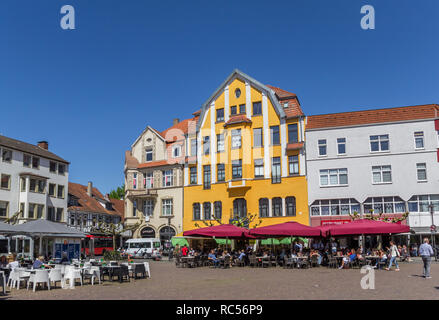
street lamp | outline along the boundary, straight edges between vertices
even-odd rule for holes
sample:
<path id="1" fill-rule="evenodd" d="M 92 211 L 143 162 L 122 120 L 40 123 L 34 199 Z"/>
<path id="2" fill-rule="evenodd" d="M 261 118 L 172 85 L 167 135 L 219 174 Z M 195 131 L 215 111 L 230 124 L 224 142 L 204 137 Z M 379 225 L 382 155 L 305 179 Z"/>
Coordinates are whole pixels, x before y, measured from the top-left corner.
<path id="1" fill-rule="evenodd" d="M 167 236 L 169 243 L 171 240 L 171 219 L 173 218 L 169 217 L 167 218 L 168 220 L 168 225 Z M 172 258 L 171 247 L 169 244 L 168 255 L 168 261 L 171 261 L 173 257 Z"/>
<path id="2" fill-rule="evenodd" d="M 435 239 L 436 227 L 434 223 L 434 206 L 432 202 L 430 200 L 430 204 L 428 206 L 430 210 L 431 218 L 431 228 L 430 226 L 432 240 L 432 244 L 435 260 L 436 261 L 437 261 L 437 257 L 435 245 Z"/>

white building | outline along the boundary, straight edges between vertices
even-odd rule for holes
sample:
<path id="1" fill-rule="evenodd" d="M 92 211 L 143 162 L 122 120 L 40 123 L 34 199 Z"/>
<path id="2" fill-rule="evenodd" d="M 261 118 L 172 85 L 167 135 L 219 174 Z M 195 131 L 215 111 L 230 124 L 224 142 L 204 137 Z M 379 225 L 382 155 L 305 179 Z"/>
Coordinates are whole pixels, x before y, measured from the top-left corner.
<path id="1" fill-rule="evenodd" d="M 69 162 L 54 154 L 48 150 L 48 143 L 44 141 L 39 142 L 37 146 L 6 137 L 0 135 L 0 220 L 7 219 L 19 212 L 18 219 L 20 223 L 33 219 L 37 219 L 41 218 L 61 222 L 66 222 L 68 183 Z"/>
<path id="2" fill-rule="evenodd" d="M 407 222 L 417 234 L 429 234 L 432 221 L 429 207 L 432 203 L 434 210 L 434 224 L 439 225 L 439 105 L 421 105 L 415 106 L 311 116 L 307 118 L 306 147 L 309 209 L 312 226 L 330 224 L 340 220 L 350 220 L 348 212 L 369 213 L 372 209 L 374 214 L 381 212 L 391 217 L 399 216 L 408 211 L 410 212 Z"/>

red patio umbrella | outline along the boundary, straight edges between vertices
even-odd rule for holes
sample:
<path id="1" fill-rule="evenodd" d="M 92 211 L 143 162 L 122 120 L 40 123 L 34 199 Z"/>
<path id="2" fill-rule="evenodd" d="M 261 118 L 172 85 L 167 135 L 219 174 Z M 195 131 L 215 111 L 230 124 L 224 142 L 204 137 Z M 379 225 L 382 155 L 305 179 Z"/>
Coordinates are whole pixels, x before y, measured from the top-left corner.
<path id="1" fill-rule="evenodd" d="M 403 233 L 410 232 L 410 227 L 399 223 L 392 223 L 381 221 L 365 219 L 360 219 L 351 222 L 339 225 L 331 225 L 319 227 L 316 227 L 321 230 L 324 236 L 331 236 L 354 235 L 360 235 L 364 234 L 368 235 L 389 234 Z"/>
<path id="2" fill-rule="evenodd" d="M 223 224 L 225 225 L 220 225 L 202 228 L 196 229 L 191 230 L 183 232 L 184 237 L 185 236 L 211 237 L 222 238 L 238 239 L 245 238 L 256 238 L 253 236 L 249 235 L 249 231 L 245 228 L 238 227 L 234 225 L 230 224 Z"/>
<path id="3" fill-rule="evenodd" d="M 289 221 L 289 222 L 251 229 L 250 232 L 251 235 L 259 236 L 274 237 L 288 236 L 291 237 L 295 236 L 302 237 L 318 237 L 322 235 L 319 229 L 301 224 L 293 221 Z"/>

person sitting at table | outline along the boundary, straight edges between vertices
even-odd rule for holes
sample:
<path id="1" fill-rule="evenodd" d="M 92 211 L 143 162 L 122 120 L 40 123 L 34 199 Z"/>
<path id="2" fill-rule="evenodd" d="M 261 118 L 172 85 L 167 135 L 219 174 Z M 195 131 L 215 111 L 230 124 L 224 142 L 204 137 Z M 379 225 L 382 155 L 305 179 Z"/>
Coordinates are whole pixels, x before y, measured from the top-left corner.
<path id="1" fill-rule="evenodd" d="M 182 249 L 181 250 L 182 256 L 184 256 L 184 257 L 188 255 L 189 250 L 187 246 L 188 245 L 184 245 Z"/>
<path id="2" fill-rule="evenodd" d="M 244 251 L 245 250 L 241 250 L 240 254 L 239 254 L 238 258 L 240 261 L 244 261 L 242 260 L 244 259 L 246 255 Z"/>
<path id="3" fill-rule="evenodd" d="M 39 269 L 41 268 L 43 264 L 44 258 L 43 256 L 39 256 L 34 262 L 32 266 L 33 269 Z"/>
<path id="4" fill-rule="evenodd" d="M 63 251 L 62 256 L 60 263 L 63 264 L 69 264 L 70 261 L 69 260 L 66 252 L 64 252 Z"/>
<path id="5" fill-rule="evenodd" d="M 375 266 L 372 267 L 374 268 L 379 268 L 380 270 L 380 261 L 382 264 L 383 262 L 385 266 L 387 262 L 387 256 L 383 250 L 380 250 L 375 254 L 379 256 L 379 257 L 376 262 Z"/>
<path id="6" fill-rule="evenodd" d="M 364 261 L 365 259 L 365 258 L 359 248 L 357 251 L 357 259 L 360 261 Z"/>
<path id="7" fill-rule="evenodd" d="M 321 254 L 316 250 L 311 250 L 310 253 L 309 257 L 310 259 L 314 256 L 318 257 L 317 258 L 317 261 L 318 265 L 321 265 L 322 259 L 323 258 Z"/>
<path id="8" fill-rule="evenodd" d="M 406 245 L 402 245 L 404 246 L 401 249 L 401 261 L 406 261 L 406 259 L 409 263 L 411 260 L 409 256 L 408 251 L 408 250 Z"/>
<path id="9" fill-rule="evenodd" d="M 214 261 L 213 262 L 215 268 L 219 267 L 219 261 L 215 255 L 214 252 L 213 248 L 208 255 L 208 260 Z"/>
<path id="10" fill-rule="evenodd" d="M 0 267 L 4 268 L 6 267 L 8 263 L 7 259 L 8 258 L 4 255 L 0 257 Z"/>
<path id="11" fill-rule="evenodd" d="M 6 267 L 7 268 L 11 269 L 11 271 L 18 267 L 19 267 L 19 262 L 17 260 L 17 255 L 14 253 L 13 255 L 8 257 L 8 260 L 9 262 Z"/>
<path id="12" fill-rule="evenodd" d="M 344 256 L 342 260 L 342 264 L 339 268 L 339 269 L 343 269 L 346 263 L 351 262 L 353 262 L 356 258 L 356 253 L 354 249 L 352 249 L 348 257 L 346 257 Z"/>

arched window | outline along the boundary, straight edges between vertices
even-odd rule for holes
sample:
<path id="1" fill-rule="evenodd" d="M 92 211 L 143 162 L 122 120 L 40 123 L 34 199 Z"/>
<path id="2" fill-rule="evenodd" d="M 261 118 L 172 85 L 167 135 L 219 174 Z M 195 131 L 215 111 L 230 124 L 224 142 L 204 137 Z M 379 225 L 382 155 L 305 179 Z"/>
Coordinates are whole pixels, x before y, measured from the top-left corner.
<path id="1" fill-rule="evenodd" d="M 221 201 L 218 201 L 214 202 L 214 214 L 215 219 L 221 219 L 222 217 L 222 203 Z"/>
<path id="2" fill-rule="evenodd" d="M 200 203 L 194 203 L 193 206 L 193 220 L 200 220 Z"/>
<path id="3" fill-rule="evenodd" d="M 269 215 L 269 202 L 268 198 L 262 198 L 260 199 L 259 200 L 259 217 L 268 217 Z"/>
<path id="4" fill-rule="evenodd" d="M 234 217 L 237 218 L 246 217 L 247 213 L 246 199 L 240 198 L 239 199 L 235 199 L 233 202 L 234 213 Z"/>
<path id="5" fill-rule="evenodd" d="M 286 197 L 286 216 L 296 216 L 296 201 L 295 197 Z"/>
<path id="6" fill-rule="evenodd" d="M 211 210 L 211 203 L 209 202 L 204 202 L 203 204 L 203 208 L 204 220 L 210 220 L 212 219 Z"/>
<path id="7" fill-rule="evenodd" d="M 161 243 L 170 241 L 172 237 L 176 235 L 176 234 L 175 230 L 171 227 L 167 226 L 165 226 L 161 228 L 159 232 Z"/>
<path id="8" fill-rule="evenodd" d="M 282 216 L 282 199 L 279 197 L 277 197 L 272 199 L 272 213 L 274 217 Z"/>

